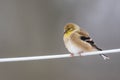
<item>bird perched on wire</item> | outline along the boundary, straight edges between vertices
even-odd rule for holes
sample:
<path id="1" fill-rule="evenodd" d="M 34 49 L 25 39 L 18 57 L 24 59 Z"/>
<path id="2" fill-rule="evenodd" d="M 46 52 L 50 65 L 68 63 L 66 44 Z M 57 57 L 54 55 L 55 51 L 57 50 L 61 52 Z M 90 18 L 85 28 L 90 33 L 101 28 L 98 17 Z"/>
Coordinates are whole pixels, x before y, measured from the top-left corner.
<path id="1" fill-rule="evenodd" d="M 99 51 L 103 50 L 97 47 L 92 39 L 91 37 L 90 39 L 89 33 L 82 29 L 76 24 L 72 23 L 67 23 L 69 24 L 65 25 L 64 30 L 64 34 L 63 39 L 66 47 L 71 54 L 72 58 L 74 55 L 80 55 L 85 52 L 98 51 Z M 99 54 L 102 58 L 103 56 L 104 61 L 105 60 L 110 58 L 104 54 Z"/>

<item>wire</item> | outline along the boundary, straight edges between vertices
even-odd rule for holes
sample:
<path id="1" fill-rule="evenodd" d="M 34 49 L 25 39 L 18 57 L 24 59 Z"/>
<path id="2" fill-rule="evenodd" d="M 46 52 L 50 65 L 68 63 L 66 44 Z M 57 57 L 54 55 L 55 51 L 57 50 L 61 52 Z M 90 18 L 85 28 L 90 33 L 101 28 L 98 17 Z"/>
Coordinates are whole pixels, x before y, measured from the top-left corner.
<path id="1" fill-rule="evenodd" d="M 22 57 L 8 58 L 0 58 L 0 62 L 11 62 L 22 61 L 26 61 L 39 60 L 52 59 L 60 58 L 64 58 L 71 57 L 71 55 L 69 54 L 60 54 L 58 55 L 52 55 L 40 56 L 36 56 L 26 57 Z M 91 52 L 82 53 L 81 56 L 87 56 L 92 55 L 105 54 L 116 53 L 120 52 L 120 49 L 112 49 L 110 50 L 99 51 Z M 74 56 L 78 56 L 80 55 L 76 55 Z"/>

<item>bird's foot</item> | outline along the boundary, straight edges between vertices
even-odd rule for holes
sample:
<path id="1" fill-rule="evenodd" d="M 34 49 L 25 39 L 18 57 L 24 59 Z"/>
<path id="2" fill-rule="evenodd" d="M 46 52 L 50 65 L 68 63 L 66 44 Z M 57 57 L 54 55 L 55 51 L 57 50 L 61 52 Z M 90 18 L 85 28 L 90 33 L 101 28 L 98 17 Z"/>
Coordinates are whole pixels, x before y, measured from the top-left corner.
<path id="1" fill-rule="evenodd" d="M 78 53 L 81 57 L 81 54 L 84 52 L 82 51 L 81 51 Z"/>
<path id="2" fill-rule="evenodd" d="M 69 55 L 72 57 L 74 57 L 74 54 L 72 53 Z"/>
<path id="3" fill-rule="evenodd" d="M 83 52 L 84 51 L 82 51 L 81 50 L 78 54 L 80 57 Z M 70 53 L 70 56 L 73 57 L 74 57 L 74 53 Z"/>

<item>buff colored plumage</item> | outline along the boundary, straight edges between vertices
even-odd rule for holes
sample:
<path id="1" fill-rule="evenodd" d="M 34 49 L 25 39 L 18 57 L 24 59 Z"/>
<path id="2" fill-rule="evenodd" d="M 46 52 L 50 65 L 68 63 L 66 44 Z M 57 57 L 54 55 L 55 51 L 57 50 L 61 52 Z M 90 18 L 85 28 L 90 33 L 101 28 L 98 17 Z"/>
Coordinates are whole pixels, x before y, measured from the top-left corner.
<path id="1" fill-rule="evenodd" d="M 101 49 L 97 47 L 93 41 L 89 36 L 89 33 L 80 28 L 77 24 L 71 23 L 67 23 L 69 24 L 65 25 L 64 30 L 64 34 L 63 39 L 66 47 L 71 54 L 71 56 L 78 55 L 79 55 L 85 52 L 96 51 L 101 50 Z M 104 60 L 109 59 L 109 57 L 103 54 L 99 55 L 102 56 Z"/>

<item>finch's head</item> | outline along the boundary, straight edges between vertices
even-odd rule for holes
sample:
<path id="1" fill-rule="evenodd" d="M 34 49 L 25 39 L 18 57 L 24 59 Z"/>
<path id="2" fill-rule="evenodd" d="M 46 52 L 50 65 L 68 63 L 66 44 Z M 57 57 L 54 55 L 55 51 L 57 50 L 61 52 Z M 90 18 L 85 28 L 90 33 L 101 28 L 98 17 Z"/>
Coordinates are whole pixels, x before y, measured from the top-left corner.
<path id="1" fill-rule="evenodd" d="M 70 33 L 74 31 L 80 30 L 80 28 L 77 24 L 71 23 L 67 23 L 69 24 L 65 25 L 64 30 L 64 35 L 66 33 Z"/>

